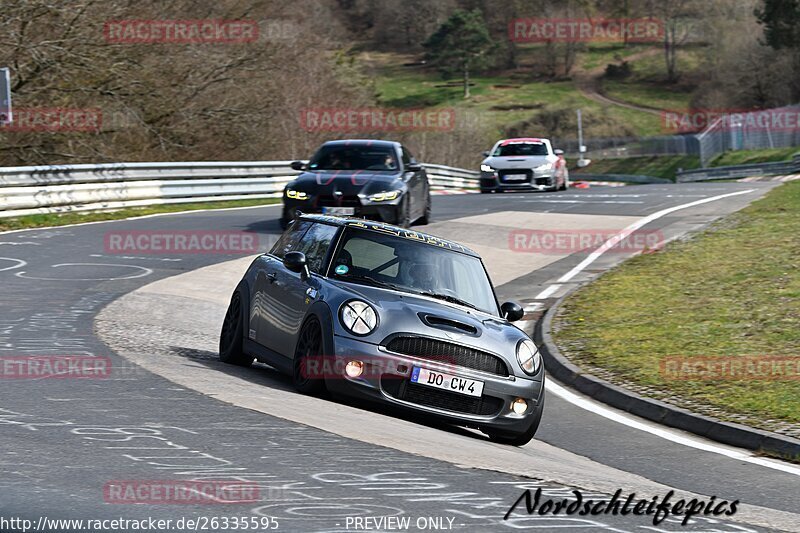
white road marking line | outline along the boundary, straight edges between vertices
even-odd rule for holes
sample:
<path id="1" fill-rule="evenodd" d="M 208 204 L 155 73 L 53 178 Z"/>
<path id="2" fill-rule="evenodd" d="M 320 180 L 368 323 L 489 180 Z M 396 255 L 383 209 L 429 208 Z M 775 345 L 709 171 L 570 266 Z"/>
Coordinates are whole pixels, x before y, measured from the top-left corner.
<path id="1" fill-rule="evenodd" d="M 66 266 L 100 266 L 123 267 L 139 269 L 143 272 L 137 274 L 119 277 L 101 278 L 50 278 L 25 275 L 25 271 L 14 273 L 19 278 L 50 281 L 108 281 L 134 279 L 144 277 L 153 273 L 153 270 L 142 266 L 122 264 L 96 263 L 65 263 L 61 264 L 50 265 L 53 268 L 58 268 Z"/>
<path id="2" fill-rule="evenodd" d="M 561 288 L 561 284 L 552 284 L 538 294 L 534 299 L 537 300 L 541 300 L 546 299 L 556 292 L 557 290 Z"/>
<path id="3" fill-rule="evenodd" d="M 537 311 L 543 307 L 542 303 L 535 302 L 535 303 L 528 304 L 528 305 L 524 307 L 524 311 L 525 313 L 529 313 Z"/>
<path id="4" fill-rule="evenodd" d="M 733 448 L 728 448 L 713 444 L 702 439 L 684 435 L 660 425 L 641 421 L 629 415 L 624 414 L 598 404 L 594 401 L 580 396 L 553 382 L 552 380 L 548 380 L 545 385 L 548 391 L 583 409 L 611 420 L 654 435 L 669 441 L 689 447 L 725 456 L 733 459 L 747 462 L 795 475 L 800 476 L 800 467 L 786 463 L 775 461 Z"/>
<path id="5" fill-rule="evenodd" d="M 20 259 L 7 257 L 0 257 L 0 260 L 12 261 L 16 263 L 15 265 L 8 267 L 0 268 L 0 272 L 4 271 L 11 270 L 25 266 L 28 263 L 25 261 Z"/>
<path id="6" fill-rule="evenodd" d="M 680 210 L 700 205 L 721 199 L 754 192 L 754 188 L 748 190 L 725 194 L 707 198 L 665 209 L 647 216 L 632 224 L 610 238 L 602 245 L 579 264 L 556 281 L 559 283 L 564 283 L 569 281 L 588 266 L 619 242 L 638 229 L 647 224 L 674 212 Z"/>

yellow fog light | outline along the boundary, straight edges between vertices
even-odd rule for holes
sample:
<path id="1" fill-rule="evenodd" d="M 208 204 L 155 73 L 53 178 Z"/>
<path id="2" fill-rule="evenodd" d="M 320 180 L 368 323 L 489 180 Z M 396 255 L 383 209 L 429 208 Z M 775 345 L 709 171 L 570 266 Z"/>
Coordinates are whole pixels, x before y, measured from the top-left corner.
<path id="1" fill-rule="evenodd" d="M 512 403 L 511 407 L 514 413 L 520 415 L 524 414 L 527 410 L 528 406 L 526 401 L 521 398 L 516 398 Z"/>
<path id="2" fill-rule="evenodd" d="M 306 192 L 291 190 L 293 189 L 288 189 L 285 195 L 289 198 L 300 200 L 304 200 L 308 198 L 308 194 Z"/>
<path id="3" fill-rule="evenodd" d="M 346 374 L 351 378 L 356 378 L 360 376 L 363 372 L 363 362 L 356 360 L 352 360 L 347 363 L 345 369 Z"/>

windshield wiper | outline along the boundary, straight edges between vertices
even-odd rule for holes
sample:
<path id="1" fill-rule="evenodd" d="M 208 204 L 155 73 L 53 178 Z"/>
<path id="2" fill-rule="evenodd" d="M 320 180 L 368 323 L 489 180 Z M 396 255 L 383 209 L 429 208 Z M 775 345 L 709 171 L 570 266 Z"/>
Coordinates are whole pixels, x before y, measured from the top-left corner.
<path id="1" fill-rule="evenodd" d="M 478 307 L 466 301 L 450 295 L 431 292 L 420 291 L 418 294 L 428 296 L 434 298 L 439 299 L 464 306 L 469 307 L 476 310 L 481 310 Z"/>
<path id="2" fill-rule="evenodd" d="M 375 279 L 367 276 L 357 275 L 351 275 L 349 276 L 339 276 L 338 279 L 349 282 L 364 282 L 376 286 L 396 290 L 400 288 L 393 284 Z"/>

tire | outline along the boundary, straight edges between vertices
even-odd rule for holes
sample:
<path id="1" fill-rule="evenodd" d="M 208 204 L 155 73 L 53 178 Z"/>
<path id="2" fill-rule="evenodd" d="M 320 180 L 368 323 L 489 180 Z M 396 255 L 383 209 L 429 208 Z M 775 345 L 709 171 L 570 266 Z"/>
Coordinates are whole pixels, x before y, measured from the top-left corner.
<path id="1" fill-rule="evenodd" d="M 403 228 L 408 228 L 410 225 L 409 205 L 408 198 L 406 195 L 401 201 L 398 205 L 398 211 L 396 219 L 397 220 L 396 225 Z"/>
<path id="2" fill-rule="evenodd" d="M 301 328 L 293 363 L 293 380 L 296 391 L 308 395 L 317 395 L 325 391 L 325 382 L 324 375 L 320 377 L 309 377 L 305 370 L 307 361 L 312 357 L 321 362 L 323 349 L 322 328 L 317 318 L 311 318 Z"/>
<path id="3" fill-rule="evenodd" d="M 224 319 L 220 335 L 219 348 L 219 359 L 223 363 L 246 367 L 250 366 L 255 358 L 246 354 L 243 349 L 244 329 L 243 296 L 241 287 L 237 287 L 232 296 Z"/>
<path id="4" fill-rule="evenodd" d="M 431 219 L 432 206 L 430 194 L 428 194 L 426 203 L 425 214 L 417 221 L 421 225 L 426 225 L 430 223 Z"/>
<path id="5" fill-rule="evenodd" d="M 481 189 L 480 192 L 482 194 L 489 194 L 493 192 L 494 191 L 490 190 Z"/>
<path id="6" fill-rule="evenodd" d="M 514 446 L 523 446 L 532 440 L 540 424 L 544 407 L 544 394 L 541 400 L 538 411 L 529 429 L 521 433 L 512 434 L 495 432 L 488 430 L 484 431 L 489 437 L 492 442 Z"/>

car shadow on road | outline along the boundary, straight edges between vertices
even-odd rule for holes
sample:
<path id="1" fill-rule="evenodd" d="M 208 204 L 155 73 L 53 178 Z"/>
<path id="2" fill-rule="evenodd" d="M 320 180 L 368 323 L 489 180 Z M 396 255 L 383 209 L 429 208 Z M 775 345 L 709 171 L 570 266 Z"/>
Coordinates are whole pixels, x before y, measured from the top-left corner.
<path id="1" fill-rule="evenodd" d="M 241 367 L 223 363 L 219 360 L 217 352 L 176 346 L 170 346 L 169 350 L 176 356 L 185 358 L 213 370 L 242 379 L 250 383 L 268 387 L 300 396 L 301 394 L 296 391 L 291 378 L 268 365 L 257 361 L 250 367 Z M 325 393 L 317 398 L 321 401 L 331 401 L 359 410 L 383 415 L 451 433 L 488 441 L 488 437 L 480 433 L 463 427 L 451 425 L 434 419 L 428 420 L 420 418 L 418 414 L 404 410 L 392 408 L 381 404 L 365 402 L 351 398 Z"/>

